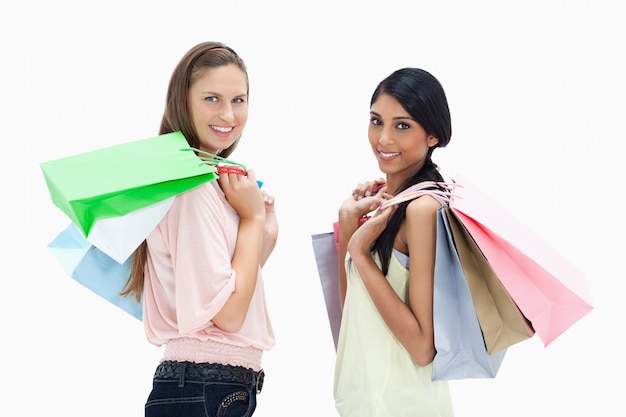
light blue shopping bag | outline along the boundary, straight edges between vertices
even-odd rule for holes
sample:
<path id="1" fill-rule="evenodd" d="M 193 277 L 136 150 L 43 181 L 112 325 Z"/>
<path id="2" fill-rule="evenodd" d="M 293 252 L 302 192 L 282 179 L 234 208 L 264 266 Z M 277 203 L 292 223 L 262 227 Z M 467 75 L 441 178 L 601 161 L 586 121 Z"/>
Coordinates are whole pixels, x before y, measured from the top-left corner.
<path id="1" fill-rule="evenodd" d="M 437 213 L 437 239 L 434 284 L 433 317 L 436 354 L 433 363 L 432 380 L 449 380 L 471 378 L 495 378 L 506 353 L 506 348 L 490 355 L 488 353 L 466 278 L 455 245 L 446 213 L 446 206 L 442 206 Z"/>
<path id="2" fill-rule="evenodd" d="M 70 223 L 48 246 L 54 256 L 61 264 L 71 277 L 82 285 L 138 319 L 142 321 L 142 302 L 137 302 L 133 296 L 123 297 L 119 295 L 126 283 L 130 272 L 130 258 L 121 264 L 116 261 L 87 241 L 74 223 Z"/>

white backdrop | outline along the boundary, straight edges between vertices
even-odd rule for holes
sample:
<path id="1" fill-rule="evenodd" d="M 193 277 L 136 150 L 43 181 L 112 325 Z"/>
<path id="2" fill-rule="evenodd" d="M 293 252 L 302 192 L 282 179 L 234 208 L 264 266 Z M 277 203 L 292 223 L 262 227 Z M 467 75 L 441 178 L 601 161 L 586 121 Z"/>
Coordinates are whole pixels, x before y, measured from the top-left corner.
<path id="1" fill-rule="evenodd" d="M 263 359 L 267 377 L 256 415 L 336 416 L 332 399 L 334 350 L 309 236 L 329 230 L 338 206 L 357 182 L 380 176 L 366 138 L 369 98 L 378 81 L 399 67 L 414 66 L 430 70 L 442 83 L 449 98 L 454 131 L 449 147 L 435 151 L 434 158 L 448 179 L 462 172 L 552 244 L 587 275 L 596 308 L 546 348 L 536 336 L 510 349 L 496 379 L 452 381 L 451 386 L 457 416 L 596 416 L 601 410 L 624 410 L 620 380 L 626 370 L 620 334 L 624 327 L 623 215 L 625 171 L 623 161 L 626 56 L 623 2 L 606 0 L 525 1 L 519 6 L 504 6 L 502 1 L 445 2 L 409 0 L 312 1 L 300 6 L 291 1 L 108 1 L 98 6 L 70 0 L 22 1 L 19 6 L 0 5 L 0 41 L 2 60 L 0 113 L 5 151 L 1 152 L 3 278 L 0 282 L 4 387 L 0 414 L 15 416 L 49 415 L 140 416 L 161 350 L 146 342 L 141 323 L 69 279 L 46 246 L 70 221 L 52 204 L 38 163 L 157 134 L 170 72 L 184 52 L 199 41 L 220 40 L 236 49 L 248 64 L 251 83 L 250 119 L 241 145 L 233 158 L 255 169 L 265 188 L 276 196 L 281 232 L 278 245 L 264 272 L 277 345 Z"/>

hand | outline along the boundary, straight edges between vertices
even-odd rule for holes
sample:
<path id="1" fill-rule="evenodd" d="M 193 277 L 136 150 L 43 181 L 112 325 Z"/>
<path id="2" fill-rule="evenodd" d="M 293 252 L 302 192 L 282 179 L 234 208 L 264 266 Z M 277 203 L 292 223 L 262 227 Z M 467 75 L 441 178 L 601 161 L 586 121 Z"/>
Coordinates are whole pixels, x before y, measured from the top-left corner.
<path id="1" fill-rule="evenodd" d="M 223 173 L 219 174 L 218 181 L 229 203 L 235 210 L 242 220 L 255 218 L 265 220 L 265 204 L 263 195 L 258 185 L 254 171 L 248 170 L 246 175 L 235 173 Z"/>
<path id="2" fill-rule="evenodd" d="M 381 178 L 376 179 L 376 180 L 358 184 L 353 191 L 352 195 L 358 200 L 362 199 L 363 197 L 367 197 L 379 194 L 382 190 L 383 194 L 387 190 L 386 183 L 385 179 Z"/>
<path id="3" fill-rule="evenodd" d="M 263 238 L 263 244 L 261 265 L 263 265 L 273 250 L 276 244 L 278 235 L 278 224 L 275 209 L 275 201 L 273 196 L 269 195 L 266 191 L 262 190 L 262 194 L 264 198 L 265 208 L 265 220 Z"/>
<path id="4" fill-rule="evenodd" d="M 340 207 L 339 212 L 340 218 L 344 218 L 349 217 L 358 220 L 364 215 L 376 209 L 381 205 L 383 200 L 390 197 L 386 192 L 385 180 L 381 178 L 373 181 L 358 184 L 353 191 L 351 196 L 344 201 Z"/>
<path id="5" fill-rule="evenodd" d="M 348 243 L 347 251 L 353 256 L 358 253 L 365 254 L 369 254 L 371 246 L 384 230 L 386 228 L 390 218 L 397 207 L 397 205 L 392 205 L 392 206 L 379 210 L 368 220 L 361 225 L 352 235 Z"/>

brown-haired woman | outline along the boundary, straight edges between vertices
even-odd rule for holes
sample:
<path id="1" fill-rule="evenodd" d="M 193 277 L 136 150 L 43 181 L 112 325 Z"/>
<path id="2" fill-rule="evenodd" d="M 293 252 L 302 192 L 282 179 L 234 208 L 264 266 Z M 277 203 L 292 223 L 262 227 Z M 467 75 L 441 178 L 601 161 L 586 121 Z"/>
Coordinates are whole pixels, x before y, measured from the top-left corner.
<path id="1" fill-rule="evenodd" d="M 145 332 L 150 343 L 159 346 L 165 345 L 164 354 L 153 378 L 153 387 L 145 406 L 145 415 L 149 417 L 178 415 L 187 417 L 212 415 L 251 416 L 256 408 L 256 396 L 262 388 L 264 374 L 261 365 L 262 353 L 274 346 L 274 335 L 267 312 L 261 268 L 275 247 L 278 231 L 273 198 L 259 188 L 254 171 L 249 169 L 245 175 L 238 173 L 220 173 L 217 181 L 210 182 L 177 196 L 167 214 L 133 255 L 131 275 L 123 294 L 143 299 L 143 317 Z M 247 120 L 249 84 L 246 67 L 242 59 L 230 47 L 218 42 L 204 42 L 193 47 L 182 57 L 171 77 L 159 134 L 181 131 L 191 147 L 227 158 L 236 148 Z"/>

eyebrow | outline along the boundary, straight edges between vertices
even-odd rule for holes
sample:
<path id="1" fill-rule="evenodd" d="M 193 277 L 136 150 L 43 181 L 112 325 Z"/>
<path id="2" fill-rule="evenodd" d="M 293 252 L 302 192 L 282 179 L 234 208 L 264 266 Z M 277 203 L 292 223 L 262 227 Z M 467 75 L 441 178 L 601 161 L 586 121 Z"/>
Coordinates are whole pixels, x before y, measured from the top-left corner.
<path id="1" fill-rule="evenodd" d="M 217 92 L 209 91 L 200 91 L 199 93 L 203 95 L 207 95 L 223 97 L 223 94 Z M 249 95 L 245 92 L 243 92 L 234 96 L 237 97 L 247 96 Z"/>
<path id="2" fill-rule="evenodd" d="M 408 116 L 395 116 L 397 117 L 393 117 L 392 120 L 408 120 L 415 121 L 412 117 Z M 373 111 L 370 111 L 370 114 L 379 117 L 381 117 L 381 115 Z"/>

